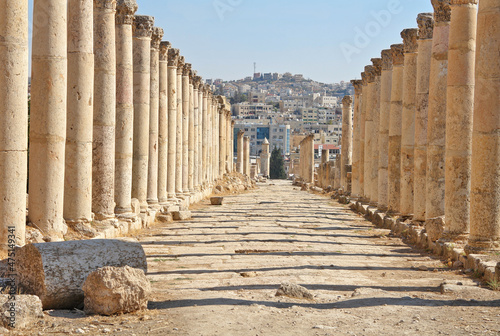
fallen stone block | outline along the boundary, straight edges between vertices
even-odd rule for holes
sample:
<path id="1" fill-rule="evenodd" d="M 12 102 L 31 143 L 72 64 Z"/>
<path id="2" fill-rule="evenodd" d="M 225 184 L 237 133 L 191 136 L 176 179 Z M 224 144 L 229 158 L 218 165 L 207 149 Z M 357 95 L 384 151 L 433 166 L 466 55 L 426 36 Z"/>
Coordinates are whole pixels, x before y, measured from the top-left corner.
<path id="1" fill-rule="evenodd" d="M 429 238 L 433 241 L 437 241 L 438 239 L 442 237 L 444 230 L 445 226 L 444 217 L 435 217 L 437 218 L 432 218 L 427 220 L 425 224 L 425 228 Z"/>
<path id="2" fill-rule="evenodd" d="M 83 304 L 84 296 L 82 286 L 89 273 L 106 266 L 114 266 L 118 267 L 127 266 L 147 271 L 147 263 L 144 251 L 140 243 L 133 240 L 107 240 L 95 239 L 89 240 L 43 243 L 26 245 L 18 249 L 16 256 L 16 263 L 19 280 L 19 286 L 28 294 L 36 295 L 41 299 L 44 309 L 70 309 L 75 308 Z"/>
<path id="3" fill-rule="evenodd" d="M 210 199 L 211 205 L 222 205 L 224 197 L 211 197 Z"/>
<path id="4" fill-rule="evenodd" d="M 0 294 L 0 315 L 1 325 L 8 329 L 22 329 L 31 327 L 43 318 L 42 303 L 39 297 L 32 295 L 16 295 Z"/>
<path id="5" fill-rule="evenodd" d="M 283 283 L 278 290 L 275 295 L 276 296 L 284 296 L 292 298 L 302 299 L 313 300 L 313 295 L 305 288 L 301 286 L 295 284 L 289 283 Z"/>
<path id="6" fill-rule="evenodd" d="M 174 221 L 175 220 L 179 220 L 183 221 L 184 220 L 188 220 L 192 218 L 192 216 L 191 211 L 177 211 L 172 213 Z"/>
<path id="7" fill-rule="evenodd" d="M 133 268 L 128 266 L 122 267 L 108 267 L 99 268 L 88 276 L 83 285 L 85 313 L 89 314 L 110 315 L 133 312 L 146 309 L 149 297 L 151 293 L 151 287 L 150 283 L 146 277 L 143 270 Z"/>

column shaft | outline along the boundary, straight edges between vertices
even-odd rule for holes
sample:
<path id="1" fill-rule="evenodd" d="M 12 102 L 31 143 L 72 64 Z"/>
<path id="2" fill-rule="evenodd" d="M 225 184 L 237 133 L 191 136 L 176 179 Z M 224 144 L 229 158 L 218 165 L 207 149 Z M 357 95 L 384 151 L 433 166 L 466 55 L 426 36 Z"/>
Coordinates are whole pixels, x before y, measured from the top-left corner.
<path id="1" fill-rule="evenodd" d="M 187 63 L 184 66 L 182 77 L 182 190 L 184 195 L 187 196 L 189 195 L 189 183 L 188 185 L 189 177 L 189 130 L 190 108 L 190 95 L 189 78 L 191 70 L 191 64 Z"/>
<path id="2" fill-rule="evenodd" d="M 167 185 L 168 175 L 168 160 L 169 138 L 169 124 L 168 112 L 169 108 L 168 89 L 168 54 L 170 47 L 170 42 L 161 42 L 160 47 L 159 81 L 159 131 L 158 136 L 159 140 L 158 147 L 158 199 L 160 203 L 164 203 L 168 201 Z"/>
<path id="3" fill-rule="evenodd" d="M 366 98 L 364 94 L 363 106 L 365 113 L 365 121 L 364 150 L 364 190 L 366 201 L 371 201 L 372 193 L 371 185 L 372 183 L 371 177 L 373 144 L 374 132 L 375 131 L 373 123 L 373 110 L 374 98 L 373 100 L 375 74 L 374 71 L 373 66 L 365 66 L 365 72 L 367 80 L 366 92 Z"/>
<path id="4" fill-rule="evenodd" d="M 341 177 L 341 188 L 346 192 L 348 191 L 347 186 L 347 178 L 348 166 L 352 165 L 352 101 L 352 96 L 344 96 L 342 103 L 342 108 L 343 112 L 342 119 L 342 142 L 341 146 L 342 150 Z M 328 150 L 326 154 L 328 155 Z"/>
<path id="5" fill-rule="evenodd" d="M 202 181 L 205 186 L 208 181 L 208 151 L 209 147 L 208 138 L 209 120 L 208 109 L 208 90 L 206 86 L 207 85 L 203 85 L 203 105 L 202 114 L 203 118 L 202 125 L 202 134 L 203 140 L 202 151 Z"/>
<path id="6" fill-rule="evenodd" d="M 192 82 L 193 77 L 191 73 L 190 77 L 189 92 L 190 93 L 189 98 L 189 126 L 188 149 L 188 189 L 191 195 L 194 193 L 194 172 L 195 150 L 194 146 L 195 142 L 194 143 L 195 137 L 195 129 L 194 92 L 194 86 Z"/>
<path id="7" fill-rule="evenodd" d="M 177 91 L 176 112 L 177 110 L 176 118 L 177 122 L 176 133 L 176 160 L 175 158 L 176 166 L 176 173 L 175 184 L 176 194 L 178 197 L 183 195 L 182 181 L 183 169 L 182 171 L 183 161 L 183 122 L 184 124 L 183 115 L 183 106 L 182 102 L 183 90 L 182 79 L 184 64 L 184 57 L 181 57 L 178 62 L 176 86 Z"/>
<path id="8" fill-rule="evenodd" d="M 177 131 L 178 127 L 177 122 L 177 69 L 179 57 L 179 49 L 170 49 L 168 52 L 168 151 L 167 174 L 167 190 L 168 200 L 173 201 L 176 197 L 176 187 L 177 171 L 176 173 L 177 165 Z"/>
<path id="9" fill-rule="evenodd" d="M 362 91 L 362 81 L 358 80 L 352 80 L 351 83 L 353 84 L 355 92 L 354 101 L 354 106 L 353 139 L 352 162 L 352 197 L 360 197 L 360 187 L 359 183 L 360 173 L 359 169 L 360 161 L 360 107 Z"/>
<path id="10" fill-rule="evenodd" d="M 370 202 L 373 206 L 377 206 L 378 202 L 378 186 L 379 154 L 379 133 L 378 133 L 380 121 L 380 103 L 381 81 L 382 58 L 372 58 L 374 73 L 374 79 L 372 91 L 372 117 L 373 121 L 372 142 L 372 151 L 370 175 L 370 185 L 371 193 Z M 346 174 L 345 178 L 347 178 Z"/>
<path id="11" fill-rule="evenodd" d="M 199 191 L 199 167 L 200 163 L 199 156 L 199 131 L 200 127 L 199 100 L 199 92 L 200 78 L 196 76 L 194 79 L 193 93 L 194 109 L 194 148 L 193 171 L 194 169 L 193 176 L 193 183 L 195 191 Z"/>

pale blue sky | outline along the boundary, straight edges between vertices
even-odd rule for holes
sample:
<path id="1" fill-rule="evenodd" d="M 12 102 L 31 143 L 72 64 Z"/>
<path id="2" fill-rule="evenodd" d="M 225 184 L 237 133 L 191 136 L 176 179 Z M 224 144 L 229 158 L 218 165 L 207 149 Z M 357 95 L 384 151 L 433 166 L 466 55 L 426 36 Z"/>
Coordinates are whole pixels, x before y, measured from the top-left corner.
<path id="1" fill-rule="evenodd" d="M 204 78 L 240 79 L 253 73 L 253 62 L 257 62 L 257 72 L 303 73 L 305 77 L 328 83 L 359 78 L 360 73 L 373 57 L 380 57 L 380 51 L 395 43 L 401 43 L 400 33 L 402 29 L 416 27 L 416 14 L 433 11 L 429 0 L 157 0 L 138 0 L 139 8 L 138 13 L 155 16 L 157 26 L 164 28 L 165 32 L 164 40 L 169 40 Z"/>

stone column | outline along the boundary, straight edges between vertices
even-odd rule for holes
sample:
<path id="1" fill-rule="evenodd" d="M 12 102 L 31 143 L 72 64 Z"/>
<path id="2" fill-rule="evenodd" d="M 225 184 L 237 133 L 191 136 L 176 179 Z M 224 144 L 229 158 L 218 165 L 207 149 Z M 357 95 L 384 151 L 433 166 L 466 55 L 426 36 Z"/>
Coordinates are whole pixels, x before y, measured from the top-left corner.
<path id="1" fill-rule="evenodd" d="M 342 152 L 341 175 L 341 188 L 345 191 L 347 191 L 347 178 L 348 166 L 352 165 L 352 105 L 353 101 L 351 96 L 344 96 L 342 103 L 342 108 L 343 112 L 342 119 L 342 140 L 341 144 Z"/>
<path id="2" fill-rule="evenodd" d="M 231 118 L 231 131 L 230 136 L 231 140 L 230 149 L 231 170 L 231 172 L 235 172 L 236 171 L 234 163 L 234 132 L 235 120 L 232 120 Z"/>
<path id="3" fill-rule="evenodd" d="M 372 150 L 371 148 L 372 155 L 371 162 L 370 185 L 371 195 L 370 202 L 372 206 L 377 206 L 378 202 L 378 179 L 379 157 L 379 143 L 378 145 L 379 135 L 378 131 L 380 122 L 380 102 L 381 82 L 382 58 L 374 58 L 370 60 L 373 62 L 374 79 L 372 93 L 372 112 L 373 125 L 372 138 Z M 346 172 L 345 178 L 347 178 L 347 174 Z"/>
<path id="4" fill-rule="evenodd" d="M 226 121 L 225 114 L 225 109 L 223 100 L 223 96 L 219 96 L 221 107 L 219 110 L 219 121 L 218 125 L 219 129 L 219 135 L 218 139 L 219 143 L 219 176 L 222 177 L 225 171 L 226 147 L 225 148 L 226 143 L 226 132 L 225 125 L 226 127 L 225 119 Z"/>
<path id="5" fill-rule="evenodd" d="M 67 116 L 65 167 L 64 212 L 64 218 L 68 224 L 84 223 L 89 225 L 92 220 L 92 161 L 93 95 L 94 83 L 93 26 L 93 2 L 89 0 L 83 1 L 70 0 L 68 4 L 68 74 Z"/>
<path id="6" fill-rule="evenodd" d="M 133 49 L 132 26 L 135 13 L 138 7 L 135 0 L 118 0 L 117 5 L 117 11 L 115 21 L 116 45 L 116 116 L 115 143 L 115 214 L 132 213 L 131 203 L 132 191 L 133 131 L 134 108 L 133 103 Z"/>
<path id="7" fill-rule="evenodd" d="M 33 13 L 32 68 L 33 77 L 31 84 L 30 142 L 29 163 L 29 221 L 45 235 L 61 239 L 66 229 L 63 218 L 64 179 L 67 95 L 67 0 L 38 0 L 34 2 Z M 25 100 L 25 92 L 18 92 L 22 97 L 18 104 Z M 9 8 L 18 3 L 9 1 Z M 9 20 L 3 21 L 0 25 L 8 24 Z M 27 80 L 19 76 L 20 81 Z M 14 130 L 18 131 L 23 129 L 20 127 Z M 14 41 L 9 39 L 1 41 Z M 7 127 L 8 123 L 1 126 Z M 19 15 L 25 14 L 19 11 Z M 18 165 L 23 164 L 20 160 Z"/>
<path id="8" fill-rule="evenodd" d="M 189 137 L 190 97 L 190 89 L 189 85 L 191 69 L 191 64 L 187 63 L 183 66 L 182 81 L 182 189 L 184 196 L 189 196 L 189 151 Z"/>
<path id="9" fill-rule="evenodd" d="M 138 199 L 141 205 L 141 210 L 146 211 L 148 207 L 147 199 L 148 177 L 149 132 L 150 100 L 150 75 L 151 57 L 150 52 L 152 31 L 154 22 L 154 18 L 150 16 L 136 15 L 134 20 L 133 33 L 134 73 L 134 137 L 133 146 L 134 150 L 133 157 L 133 172 L 132 197 Z"/>
<path id="10" fill-rule="evenodd" d="M 353 147 L 352 152 L 352 197 L 359 197 L 360 195 L 359 177 L 360 151 L 360 103 L 362 92 L 362 81 L 358 80 L 352 80 L 351 83 L 353 84 L 355 92 L 354 101 L 354 120 L 353 139 L 352 143 Z"/>
<path id="11" fill-rule="evenodd" d="M 402 104 L 403 94 L 404 57 L 404 48 L 403 44 L 391 45 L 393 60 L 393 70 L 391 94 L 390 123 L 389 121 L 389 140 L 388 163 L 388 210 L 392 213 L 399 213 L 400 209 L 400 195 L 401 153 L 402 112 L 403 108 Z"/>
<path id="12" fill-rule="evenodd" d="M 225 169 L 226 174 L 231 172 L 231 167 L 232 155 L 229 155 L 232 153 L 231 142 L 231 108 L 227 107 L 225 115 L 225 126 L 226 134 L 225 139 L 226 137 L 226 142 L 225 146 L 226 148 L 225 152 L 226 156 L 225 160 L 226 164 Z"/>
<path id="13" fill-rule="evenodd" d="M 360 154 L 359 165 L 359 187 L 360 197 L 361 201 L 366 201 L 365 186 L 365 172 L 364 174 L 365 166 L 364 158 L 365 156 L 365 128 L 366 112 L 366 108 L 368 96 L 368 78 L 366 72 L 361 72 L 362 80 L 362 96 L 360 102 L 360 116 L 359 121 L 360 125 L 359 156 Z"/>
<path id="14" fill-rule="evenodd" d="M 404 61 L 403 84 L 403 101 L 402 122 L 401 145 L 401 184 L 400 211 L 402 215 L 408 216 L 413 215 L 413 210 L 414 196 L 413 192 L 414 160 L 415 119 L 416 84 L 417 68 L 417 55 L 418 48 L 417 41 L 418 29 L 406 29 L 401 32 L 401 36 L 404 41 Z"/>
<path id="15" fill-rule="evenodd" d="M 194 114 L 194 148 L 193 171 L 193 183 L 195 190 L 199 191 L 200 181 L 199 168 L 201 161 L 199 158 L 199 139 L 200 119 L 200 110 L 199 89 L 201 82 L 201 77 L 195 76 L 193 79 L 193 92 Z"/>
<path id="16" fill-rule="evenodd" d="M 363 91 L 363 107 L 365 114 L 365 124 L 364 129 L 365 131 L 364 138 L 364 193 L 366 202 L 370 202 L 372 196 L 371 191 L 371 186 L 372 182 L 371 178 L 373 142 L 374 132 L 375 131 L 373 121 L 373 98 L 375 74 L 373 66 L 365 66 L 366 86 Z"/>
<path id="17" fill-rule="evenodd" d="M 15 245 L 25 245 L 26 206 L 27 162 L 28 116 L 27 94 L 28 85 L 28 1 L 4 1 L 0 10 L 2 19 L 0 25 L 0 74 L 13 73 L 17 76 L 1 76 L 0 81 L 0 105 L 3 109 L 0 115 L 0 170 L 2 174 L 0 181 L 0 239 L 0 258 L 5 259 L 8 255 L 9 235 L 15 235 Z M 14 232 L 9 231 L 10 227 L 14 227 Z M 39 26 L 33 28 L 39 30 Z"/>
<path id="18" fill-rule="evenodd" d="M 250 176 L 250 138 L 246 135 L 243 139 L 243 165 L 244 169 L 243 170 L 243 174 Z"/>
<path id="19" fill-rule="evenodd" d="M 427 146 L 427 132 L 428 110 L 429 86 L 430 67 L 433 39 L 433 28 L 434 22 L 432 13 L 420 13 L 417 18 L 417 22 L 419 27 L 418 44 L 417 69 L 416 92 L 415 139 L 414 150 L 414 197 L 413 220 L 422 222 L 425 221 L 426 187 Z"/>
<path id="20" fill-rule="evenodd" d="M 261 158 L 261 171 L 262 175 L 266 177 L 270 177 L 270 146 L 269 141 L 265 138 L 262 145 L 262 151 L 260 156 Z"/>
<path id="21" fill-rule="evenodd" d="M 202 153 L 202 181 L 205 186 L 208 182 L 208 156 L 209 150 L 208 152 L 209 147 L 208 136 L 209 123 L 208 106 L 208 89 L 207 85 L 202 85 L 203 95 L 203 105 L 202 114 L 203 118 L 202 125 L 202 136 L 203 140 Z"/>
<path id="22" fill-rule="evenodd" d="M 476 46 L 477 6 L 478 0 L 451 0 L 451 15 L 449 45 L 447 88 L 445 171 L 445 212 L 446 220 L 445 235 L 455 239 L 459 238 L 466 239 L 470 230 L 470 202 L 472 137 L 474 102 L 475 62 Z"/>
<path id="23" fill-rule="evenodd" d="M 244 165 L 245 167 L 244 160 L 244 155 L 243 150 L 244 146 L 243 141 L 244 137 L 244 133 L 245 132 L 240 129 L 237 135 L 237 171 L 242 174 L 244 174 Z"/>
<path id="24" fill-rule="evenodd" d="M 312 134 L 305 139 L 307 139 L 306 148 L 306 176 L 308 183 L 314 183 L 314 172 L 315 168 L 314 159 L 314 135 Z"/>
<path id="25" fill-rule="evenodd" d="M 190 194 L 194 193 L 194 166 L 195 156 L 194 158 L 195 150 L 194 146 L 195 134 L 194 136 L 195 129 L 194 92 L 194 86 L 193 82 L 195 73 L 192 70 L 189 75 L 189 113 L 188 146 L 188 189 Z"/>
<path id="26" fill-rule="evenodd" d="M 429 89 L 428 124 L 427 135 L 428 140 L 427 153 L 426 194 L 426 221 L 433 218 L 444 216 L 445 190 L 445 156 L 446 122 L 446 105 L 448 52 L 451 8 L 450 10 L 450 0 L 433 0 L 434 14 L 435 23 L 434 28 Z"/>
<path id="27" fill-rule="evenodd" d="M 158 147 L 158 199 L 160 203 L 165 204 L 168 200 L 167 186 L 168 172 L 169 121 L 168 114 L 169 105 L 168 92 L 168 54 L 171 46 L 170 42 L 164 41 L 160 43 L 159 70 L 159 131 L 158 136 L 159 140 Z"/>
<path id="28" fill-rule="evenodd" d="M 150 79 L 150 106 L 149 129 L 149 143 L 148 166 L 148 176 L 147 201 L 149 205 L 153 205 L 158 204 L 158 154 L 159 147 L 158 143 L 159 135 L 159 101 L 160 97 L 159 78 L 159 71 L 160 63 L 159 56 L 160 44 L 164 34 L 163 28 L 153 27 L 151 40 Z"/>
<path id="29" fill-rule="evenodd" d="M 220 116 L 218 103 L 217 102 L 215 96 L 212 98 L 213 122 L 214 131 L 213 142 L 213 158 L 214 156 L 213 164 L 213 168 L 214 174 L 213 179 L 216 180 L 219 178 L 219 164 L 220 158 L 219 135 L 220 130 L 219 125 L 219 116 Z M 250 170 L 248 170 L 248 174 L 250 175 Z M 249 163 L 250 166 L 250 160 Z"/>
<path id="30" fill-rule="evenodd" d="M 92 209 L 97 220 L 106 220 L 114 217 L 114 206 L 115 142 L 116 104 L 116 63 L 115 22 L 116 0 L 94 0 L 94 48 L 95 52 L 94 89 L 93 139 L 92 198 Z"/>
<path id="31" fill-rule="evenodd" d="M 471 213 L 470 236 L 466 251 L 470 252 L 479 251 L 500 251 L 500 132 L 500 116 L 498 109 L 500 86 L 500 69 L 498 65 L 498 56 L 500 52 L 500 25 L 500 4 L 498 0 L 479 0 L 477 31 L 474 111 L 472 145 Z"/>
<path id="32" fill-rule="evenodd" d="M 175 188 L 177 197 L 183 196 L 183 183 L 182 185 L 183 177 L 183 126 L 184 122 L 183 117 L 183 105 L 182 100 L 183 90 L 182 79 L 184 68 L 184 58 L 185 57 L 181 56 L 178 61 L 176 87 L 177 98 L 176 103 L 176 112 L 177 110 L 176 118 L 177 122 L 176 133 L 176 167 Z"/>
<path id="33" fill-rule="evenodd" d="M 212 103 L 212 94 L 210 90 L 210 86 L 206 84 L 207 96 L 207 135 L 206 143 L 207 151 L 206 155 L 207 165 L 207 183 L 211 186 L 213 179 L 213 168 L 212 164 L 213 160 L 213 133 L 214 131 L 213 126 Z"/>
<path id="34" fill-rule="evenodd" d="M 389 143 L 389 128 L 390 118 L 393 64 L 392 50 L 386 49 L 381 52 L 382 60 L 381 85 L 380 94 L 380 111 L 379 126 L 378 130 L 379 134 L 379 139 L 378 143 L 379 147 L 378 178 L 378 209 L 384 212 L 388 210 L 388 165 Z"/>
<path id="35" fill-rule="evenodd" d="M 167 174 L 167 194 L 169 201 L 174 201 L 176 198 L 177 164 L 177 132 L 178 128 L 177 117 L 177 70 L 179 58 L 179 50 L 170 48 L 168 52 L 168 151 Z"/>
<path id="36" fill-rule="evenodd" d="M 198 150 L 198 172 L 199 184 L 200 190 L 204 182 L 203 153 L 204 142 L 203 139 L 203 130 L 204 118 L 203 114 L 204 114 L 203 110 L 204 92 L 204 86 L 202 82 L 202 78 L 199 76 L 199 85 L 198 92 L 199 96 L 198 101 L 199 105 L 198 120 L 199 125 L 198 130 L 198 142 L 197 146 Z"/>

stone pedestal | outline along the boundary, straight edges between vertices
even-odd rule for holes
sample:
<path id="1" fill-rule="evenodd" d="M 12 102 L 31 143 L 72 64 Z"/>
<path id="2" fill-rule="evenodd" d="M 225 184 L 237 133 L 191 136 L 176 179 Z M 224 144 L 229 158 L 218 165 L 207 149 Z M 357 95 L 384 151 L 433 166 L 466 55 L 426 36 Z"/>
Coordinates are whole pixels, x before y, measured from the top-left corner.
<path id="1" fill-rule="evenodd" d="M 378 130 L 379 134 L 379 152 L 378 175 L 378 209 L 381 211 L 387 211 L 388 207 L 388 165 L 389 143 L 389 130 L 391 101 L 393 60 L 392 56 L 392 52 L 389 48 L 381 52 L 382 58 L 381 86 L 380 93 L 380 111 L 379 126 Z"/>
<path id="2" fill-rule="evenodd" d="M 177 167 L 176 163 L 177 155 L 177 137 L 176 135 L 178 127 L 177 122 L 177 69 L 179 57 L 179 49 L 169 49 L 168 54 L 168 136 L 168 151 L 167 174 L 167 193 L 169 201 L 174 201 L 176 198 L 176 183 L 177 175 L 176 171 Z"/>
<path id="3" fill-rule="evenodd" d="M 447 74 L 450 16 L 450 0 L 433 0 L 434 13 L 435 23 L 434 27 L 430 77 L 429 84 L 429 98 L 427 140 L 428 138 L 427 153 L 426 190 L 426 220 L 444 215 L 445 191 L 445 147 L 446 125 L 446 110 Z"/>
<path id="4" fill-rule="evenodd" d="M 429 85 L 430 67 L 433 39 L 433 26 L 434 22 L 432 13 L 423 13 L 418 15 L 417 22 L 419 27 L 418 40 L 417 68 L 416 91 L 415 116 L 414 160 L 414 195 L 413 220 L 420 221 L 425 221 L 426 185 L 427 147 L 428 97 L 429 99 Z"/>
<path id="5" fill-rule="evenodd" d="M 344 96 L 342 103 L 342 108 L 343 112 L 342 119 L 342 140 L 341 144 L 342 152 L 341 175 L 341 187 L 344 191 L 348 191 L 347 184 L 347 166 L 352 165 L 352 105 L 353 101 L 351 96 Z"/>
<path id="6" fill-rule="evenodd" d="M 360 111 L 362 91 L 362 80 L 352 80 L 351 83 L 353 84 L 355 92 L 354 101 L 354 107 L 353 138 L 352 161 L 352 197 L 360 197 L 360 184 L 359 180 L 360 176 L 360 171 L 359 167 L 360 163 L 360 115 L 361 111 Z"/>
<path id="7" fill-rule="evenodd" d="M 0 259 L 7 258 L 10 234 L 15 236 L 15 244 L 23 246 L 25 242 L 26 210 L 27 157 L 28 121 L 28 109 L 26 93 L 28 89 L 28 0 L 20 1 L 6 1 L 1 4 L 2 19 L 0 23 L 0 74 L 15 73 L 17 76 L 1 76 L 0 81 L 0 105 L 2 109 L 0 116 L 0 170 L 2 174 L 0 181 L 0 239 Z M 39 93 L 43 90 L 40 86 Z"/>
<path id="8" fill-rule="evenodd" d="M 31 88 L 29 175 L 29 220 L 47 236 L 61 239 L 66 227 L 63 218 L 64 175 L 66 131 L 67 87 L 67 0 L 36 0 L 33 6 L 32 73 L 37 75 L 32 77 Z M 9 1 L 10 14 L 25 15 L 20 10 L 11 6 L 22 3 L 21 1 Z M 26 91 L 18 91 L 21 98 L 16 104 L 26 101 Z M 23 163 L 21 154 L 18 159 L 17 167 L 21 167 Z M 9 20 L 0 22 L 0 25 L 9 24 Z M 26 78 L 19 75 L 19 81 L 26 81 Z M 15 127 L 15 131 L 22 131 L 22 127 Z M 12 52 L 3 48 L 1 52 Z M 15 59 L 19 61 L 26 58 L 20 57 Z M 20 191 L 25 192 L 20 183 Z M 16 216 L 21 216 L 21 208 Z M 22 48 L 16 50 L 22 53 Z M 19 24 L 23 20 L 16 20 Z M 1 126 L 7 127 L 8 123 Z"/>
<path id="9" fill-rule="evenodd" d="M 89 225 L 92 220 L 92 140 L 93 118 L 94 81 L 93 28 L 93 1 L 70 0 L 68 4 L 68 34 L 72 38 L 68 38 L 68 74 L 67 117 L 65 165 L 64 214 L 64 218 L 68 224 L 84 223 Z"/>
<path id="10" fill-rule="evenodd" d="M 132 195 L 133 129 L 134 109 L 133 94 L 133 48 L 132 25 L 134 19 L 134 15 L 138 7 L 134 0 L 118 0 L 117 5 L 117 10 L 115 22 L 116 38 L 116 117 L 115 140 L 115 214 L 132 213 L 131 201 Z"/>
<path id="11" fill-rule="evenodd" d="M 150 81 L 150 106 L 149 129 L 149 142 L 148 165 L 148 174 L 147 201 L 149 205 L 153 205 L 158 204 L 158 148 L 159 114 L 159 101 L 160 95 L 159 80 L 160 62 L 159 58 L 160 44 L 164 34 L 164 30 L 158 27 L 153 27 L 151 42 L 151 57 L 150 62 L 151 66 Z"/>
<path id="12" fill-rule="evenodd" d="M 470 237 L 467 249 L 469 252 L 476 251 L 500 250 L 500 132 L 500 115 L 498 111 L 498 103 L 500 88 L 500 69 L 498 65 L 498 56 L 500 52 L 500 2 L 493 0 L 479 0 L 477 30 L 474 113 L 473 124 L 472 149 L 471 211 Z"/>
<path id="13" fill-rule="evenodd" d="M 445 172 L 445 235 L 449 238 L 467 238 L 470 226 L 470 202 L 472 137 L 474 102 L 475 61 L 476 47 L 475 43 L 477 20 L 477 0 L 464 1 L 451 0 L 451 16 L 448 61 L 446 129 Z"/>
<path id="14" fill-rule="evenodd" d="M 168 111 L 169 107 L 168 90 L 168 54 L 171 46 L 170 42 L 165 41 L 160 43 L 159 72 L 159 129 L 158 136 L 159 140 L 158 145 L 158 198 L 159 202 L 165 204 L 168 200 L 167 186 L 168 174 L 168 157 L 169 135 L 169 124 Z"/>
<path id="15" fill-rule="evenodd" d="M 404 41 L 404 62 L 403 85 L 403 101 L 402 122 L 401 145 L 401 182 L 400 211 L 402 215 L 409 216 L 413 214 L 414 195 L 413 191 L 414 161 L 415 119 L 416 85 L 417 69 L 417 55 L 418 48 L 417 41 L 418 29 L 406 29 L 401 32 L 401 36 Z"/>
<path id="16" fill-rule="evenodd" d="M 389 141 L 388 164 L 388 210 L 392 213 L 399 213 L 400 209 L 400 196 L 401 152 L 402 112 L 403 108 L 402 103 L 403 95 L 404 49 L 403 44 L 391 45 L 393 57 L 393 71 L 391 93 L 390 124 L 389 122 Z"/>

